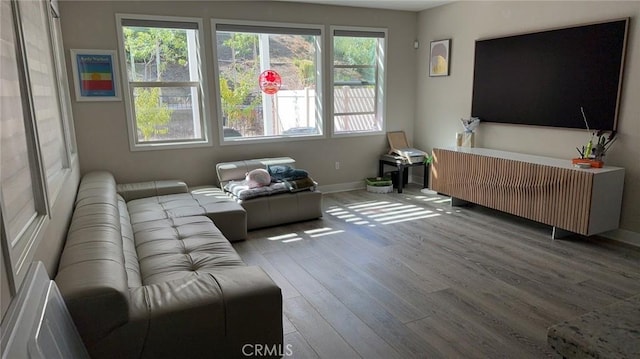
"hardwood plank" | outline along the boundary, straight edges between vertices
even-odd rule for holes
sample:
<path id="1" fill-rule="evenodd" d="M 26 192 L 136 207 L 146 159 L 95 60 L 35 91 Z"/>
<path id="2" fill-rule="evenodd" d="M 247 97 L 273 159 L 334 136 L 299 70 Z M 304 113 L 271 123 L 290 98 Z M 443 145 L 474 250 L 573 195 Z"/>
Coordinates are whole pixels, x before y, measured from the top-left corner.
<path id="1" fill-rule="evenodd" d="M 284 300 L 283 305 L 283 310 L 285 314 L 292 322 L 309 345 L 322 358 L 361 358 L 344 340 L 303 297 L 297 297 Z"/>
<path id="2" fill-rule="evenodd" d="M 319 313 L 359 354 L 366 358 L 400 358 L 399 354 L 392 348 L 337 299 L 332 295 L 318 282 L 292 259 L 287 253 L 277 252 L 271 252 L 263 255 L 281 271 L 288 274 L 289 279 L 315 308 Z"/>
<path id="3" fill-rule="evenodd" d="M 288 281 L 296 287 L 299 293 L 308 298 L 313 297 L 318 292 L 326 290 L 317 280 L 296 262 L 293 258 L 297 258 L 295 251 L 281 252 L 273 252 L 265 253 L 264 257 L 270 261 L 273 265 L 276 268 L 287 277 Z M 302 260 L 299 257 L 298 260 Z"/>
<path id="4" fill-rule="evenodd" d="M 298 331 L 290 333 L 284 335 L 284 352 L 286 358 L 299 359 L 309 359 L 320 358 L 318 354 L 311 347 L 302 336 Z"/>
<path id="5" fill-rule="evenodd" d="M 404 357 L 423 357 L 437 352 L 410 330 L 400 321 L 381 306 L 377 300 L 361 290 L 354 286 L 339 273 L 326 270 L 323 258 L 314 257 L 306 259 L 300 264 L 317 279 L 350 310 Z"/>
<path id="6" fill-rule="evenodd" d="M 245 242 L 240 242 L 234 245 L 234 247 L 238 252 L 243 260 L 248 265 L 260 266 L 273 280 L 282 290 L 282 294 L 284 299 L 300 296 L 299 292 L 289 282 L 278 270 L 274 268 L 272 264 L 262 256 L 262 255 L 252 248 L 256 242 L 254 241 L 243 241 Z"/>
<path id="7" fill-rule="evenodd" d="M 349 287 L 359 290 L 373 298 L 390 313 L 400 321 L 404 323 L 423 318 L 429 314 L 425 311 L 421 310 L 410 304 L 398 295 L 391 291 L 369 276 L 348 265 L 345 260 L 338 258 L 326 252 L 317 257 L 305 259 L 317 264 L 313 273 L 329 271 L 329 269 L 340 273 L 341 280 L 345 282 Z"/>
<path id="8" fill-rule="evenodd" d="M 402 356 L 381 338 L 333 295 L 327 291 L 318 292 L 313 296 L 308 298 L 309 301 L 316 309 L 355 350 L 364 358 L 402 358 Z"/>
<path id="9" fill-rule="evenodd" d="M 297 331 L 297 330 L 293 324 L 291 322 L 286 316 L 287 315 L 283 315 L 283 333 L 285 336 L 290 333 Z"/>

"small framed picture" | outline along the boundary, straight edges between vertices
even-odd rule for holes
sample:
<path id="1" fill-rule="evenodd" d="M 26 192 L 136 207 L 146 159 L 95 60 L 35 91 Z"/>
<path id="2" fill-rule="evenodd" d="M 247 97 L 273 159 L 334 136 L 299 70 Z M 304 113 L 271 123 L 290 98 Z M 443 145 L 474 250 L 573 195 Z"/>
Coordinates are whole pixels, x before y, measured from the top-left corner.
<path id="1" fill-rule="evenodd" d="M 429 69 L 429 76 L 433 77 L 442 76 L 449 76 L 450 54 L 450 49 L 451 39 L 446 39 L 444 40 L 431 41 L 430 46 Z"/>
<path id="2" fill-rule="evenodd" d="M 117 80 L 119 72 L 117 62 L 116 51 L 106 50 L 91 50 L 71 49 L 71 58 L 75 87 L 76 101 L 120 101 L 121 97 L 119 85 Z"/>

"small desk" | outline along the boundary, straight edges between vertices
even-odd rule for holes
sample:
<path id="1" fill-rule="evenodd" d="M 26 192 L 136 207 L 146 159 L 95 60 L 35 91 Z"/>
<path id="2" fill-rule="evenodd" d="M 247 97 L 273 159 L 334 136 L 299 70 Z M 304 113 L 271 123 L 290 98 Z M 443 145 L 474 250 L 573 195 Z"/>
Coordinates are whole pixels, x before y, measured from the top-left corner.
<path id="1" fill-rule="evenodd" d="M 402 193 L 403 189 L 404 176 L 408 171 L 408 167 L 417 167 L 415 166 L 423 167 L 424 171 L 423 188 L 427 188 L 428 184 L 428 165 L 422 162 L 410 163 L 408 161 L 400 159 L 394 159 L 390 156 L 386 155 L 382 155 L 379 160 L 379 167 L 378 176 L 382 177 L 384 173 L 384 166 L 386 165 L 395 167 L 398 171 L 398 186 L 397 184 L 398 193 Z"/>

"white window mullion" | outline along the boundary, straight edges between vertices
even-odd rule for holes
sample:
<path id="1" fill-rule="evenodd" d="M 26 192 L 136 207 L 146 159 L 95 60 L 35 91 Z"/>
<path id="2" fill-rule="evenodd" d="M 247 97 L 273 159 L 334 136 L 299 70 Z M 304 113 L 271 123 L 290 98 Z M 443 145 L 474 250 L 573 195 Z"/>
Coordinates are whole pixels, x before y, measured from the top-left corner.
<path id="1" fill-rule="evenodd" d="M 76 152 L 75 133 L 73 125 L 73 115 L 72 111 L 70 90 L 67 79 L 68 78 L 66 68 L 63 43 L 61 29 L 60 19 L 54 11 L 50 11 L 50 29 L 53 51 L 55 67 L 55 73 L 57 76 L 57 80 L 59 99 L 59 103 L 65 138 L 65 148 L 67 149 L 66 160 L 66 167 L 70 167 L 69 161 L 71 154 Z"/>

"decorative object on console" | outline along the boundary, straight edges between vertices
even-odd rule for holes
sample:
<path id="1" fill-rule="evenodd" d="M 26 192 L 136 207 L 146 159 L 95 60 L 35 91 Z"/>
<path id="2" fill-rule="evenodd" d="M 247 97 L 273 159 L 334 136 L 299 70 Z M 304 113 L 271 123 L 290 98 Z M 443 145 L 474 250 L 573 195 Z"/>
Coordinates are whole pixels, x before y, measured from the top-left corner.
<path id="1" fill-rule="evenodd" d="M 589 127 L 588 121 L 584 112 L 584 110 L 581 106 L 581 111 L 587 131 L 591 133 L 591 136 L 586 145 L 576 149 L 581 157 L 572 159 L 572 163 L 576 166 L 580 164 L 588 164 L 592 167 L 601 168 L 604 163 L 603 158 L 608 150 L 616 139 L 616 130 L 608 131 L 602 130 L 592 131 Z"/>
<path id="2" fill-rule="evenodd" d="M 456 146 L 461 147 L 474 147 L 475 143 L 474 142 L 474 132 L 478 125 L 480 121 L 480 119 L 476 117 L 472 117 L 468 119 L 460 118 L 465 132 L 460 133 L 456 133 Z"/>

